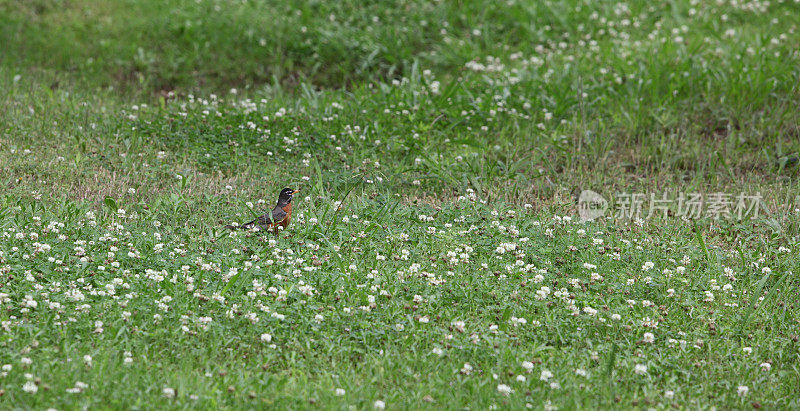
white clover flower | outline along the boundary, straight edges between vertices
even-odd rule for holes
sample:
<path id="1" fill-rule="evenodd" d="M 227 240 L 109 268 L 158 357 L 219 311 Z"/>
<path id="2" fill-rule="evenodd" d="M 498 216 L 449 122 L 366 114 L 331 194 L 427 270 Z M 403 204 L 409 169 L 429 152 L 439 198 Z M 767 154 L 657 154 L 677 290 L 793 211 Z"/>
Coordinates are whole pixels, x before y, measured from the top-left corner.
<path id="1" fill-rule="evenodd" d="M 380 410 L 385 409 L 386 406 L 384 401 L 380 400 L 376 400 L 373 404 L 373 407 Z"/>
<path id="2" fill-rule="evenodd" d="M 23 391 L 27 393 L 34 394 L 38 393 L 38 387 L 34 381 L 27 381 L 23 386 Z"/>
<path id="3" fill-rule="evenodd" d="M 542 381 L 547 381 L 551 378 L 553 377 L 553 373 L 550 371 L 546 369 L 544 369 L 541 371 L 540 378 L 538 378 Z"/>
<path id="4" fill-rule="evenodd" d="M 451 324 L 456 330 L 460 332 L 464 332 L 465 330 L 465 322 L 463 321 L 453 321 Z"/>
<path id="5" fill-rule="evenodd" d="M 343 396 L 347 393 L 346 392 L 345 390 L 341 388 L 337 388 L 335 391 L 335 395 L 338 396 Z"/>
<path id="6" fill-rule="evenodd" d="M 550 296 L 550 287 L 544 286 L 536 291 L 536 299 L 538 300 L 542 300 L 546 299 L 549 294 Z"/>
<path id="7" fill-rule="evenodd" d="M 531 372 L 533 370 L 534 366 L 534 365 L 532 362 L 528 361 L 524 361 L 523 363 L 522 361 L 522 366 L 527 372 Z"/>
<path id="8" fill-rule="evenodd" d="M 749 387 L 747 386 L 745 386 L 741 385 L 743 386 L 738 386 L 737 390 L 737 394 L 740 396 L 745 396 L 747 395 L 749 391 Z"/>
<path id="9" fill-rule="evenodd" d="M 512 391 L 511 387 L 505 384 L 499 384 L 497 387 L 498 392 L 503 395 L 508 396 Z"/>
<path id="10" fill-rule="evenodd" d="M 163 387 L 162 393 L 164 397 L 170 399 L 175 397 L 176 393 L 174 389 L 169 387 L 165 387 L 164 389 Z"/>
<path id="11" fill-rule="evenodd" d="M 639 375 L 644 375 L 647 373 L 648 369 L 649 368 L 645 365 L 643 364 L 636 364 L 634 368 L 634 372 Z"/>

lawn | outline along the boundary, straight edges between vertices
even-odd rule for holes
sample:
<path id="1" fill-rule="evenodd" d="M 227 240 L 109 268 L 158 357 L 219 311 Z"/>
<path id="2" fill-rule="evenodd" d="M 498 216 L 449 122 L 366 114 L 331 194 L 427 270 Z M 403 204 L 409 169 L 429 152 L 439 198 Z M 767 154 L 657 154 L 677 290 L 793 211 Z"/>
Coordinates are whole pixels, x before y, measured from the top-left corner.
<path id="1" fill-rule="evenodd" d="M 797 1 L 680 1 L 657 3 L 606 1 L 340 1 L 0 1 L 0 262 L 0 407 L 21 409 L 134 408 L 512 409 L 647 408 L 800 408 L 800 259 L 800 155 L 800 40 Z M 282 187 L 298 188 L 291 225 L 279 234 L 222 228 L 226 224 L 248 221 L 272 208 Z M 587 189 L 608 201 L 598 218 L 584 220 Z M 687 215 L 685 200 L 697 193 L 704 197 L 696 215 Z M 667 199 L 669 211 L 656 209 L 656 199 Z M 643 214 L 630 211 L 639 197 Z"/>

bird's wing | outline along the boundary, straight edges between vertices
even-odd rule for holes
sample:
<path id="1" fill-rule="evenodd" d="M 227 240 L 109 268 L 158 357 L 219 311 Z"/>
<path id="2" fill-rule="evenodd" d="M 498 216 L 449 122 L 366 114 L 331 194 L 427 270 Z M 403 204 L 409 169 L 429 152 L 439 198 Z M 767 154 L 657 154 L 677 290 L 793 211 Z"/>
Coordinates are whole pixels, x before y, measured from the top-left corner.
<path id="1" fill-rule="evenodd" d="M 242 225 L 241 228 L 246 229 L 252 228 L 253 227 L 257 225 L 260 226 L 265 226 L 271 224 L 272 222 L 270 215 L 266 214 L 264 214 L 253 220 L 249 222 Z"/>
<path id="2" fill-rule="evenodd" d="M 278 206 L 273 209 L 271 214 L 272 218 L 272 222 L 276 223 L 279 222 L 283 221 L 287 216 L 288 215 L 286 211 L 285 211 L 280 207 Z"/>
<path id="3" fill-rule="evenodd" d="M 257 225 L 261 227 L 265 228 L 275 223 L 283 221 L 287 216 L 287 212 L 280 207 L 275 207 L 270 214 L 266 214 L 262 215 L 255 219 L 241 226 L 242 229 L 248 229 L 252 228 Z"/>

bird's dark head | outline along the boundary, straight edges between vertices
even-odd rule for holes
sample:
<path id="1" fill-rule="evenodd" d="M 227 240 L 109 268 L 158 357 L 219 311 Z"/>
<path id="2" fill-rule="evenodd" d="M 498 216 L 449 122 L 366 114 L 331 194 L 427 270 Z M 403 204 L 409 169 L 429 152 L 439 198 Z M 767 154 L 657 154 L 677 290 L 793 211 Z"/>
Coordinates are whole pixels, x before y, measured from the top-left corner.
<path id="1" fill-rule="evenodd" d="M 292 199 L 294 194 L 298 193 L 301 190 L 294 190 L 290 188 L 285 188 L 281 190 L 278 201 L 280 203 L 290 203 Z"/>

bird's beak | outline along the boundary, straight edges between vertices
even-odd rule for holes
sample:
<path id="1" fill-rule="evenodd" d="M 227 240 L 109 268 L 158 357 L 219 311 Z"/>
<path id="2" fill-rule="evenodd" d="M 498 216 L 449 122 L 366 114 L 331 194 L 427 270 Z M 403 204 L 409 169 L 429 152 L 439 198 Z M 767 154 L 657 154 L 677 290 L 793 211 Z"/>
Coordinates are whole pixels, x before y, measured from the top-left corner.
<path id="1" fill-rule="evenodd" d="M 298 189 L 294 191 L 293 190 L 292 195 L 293 195 L 301 191 L 299 190 L 301 189 Z"/>

